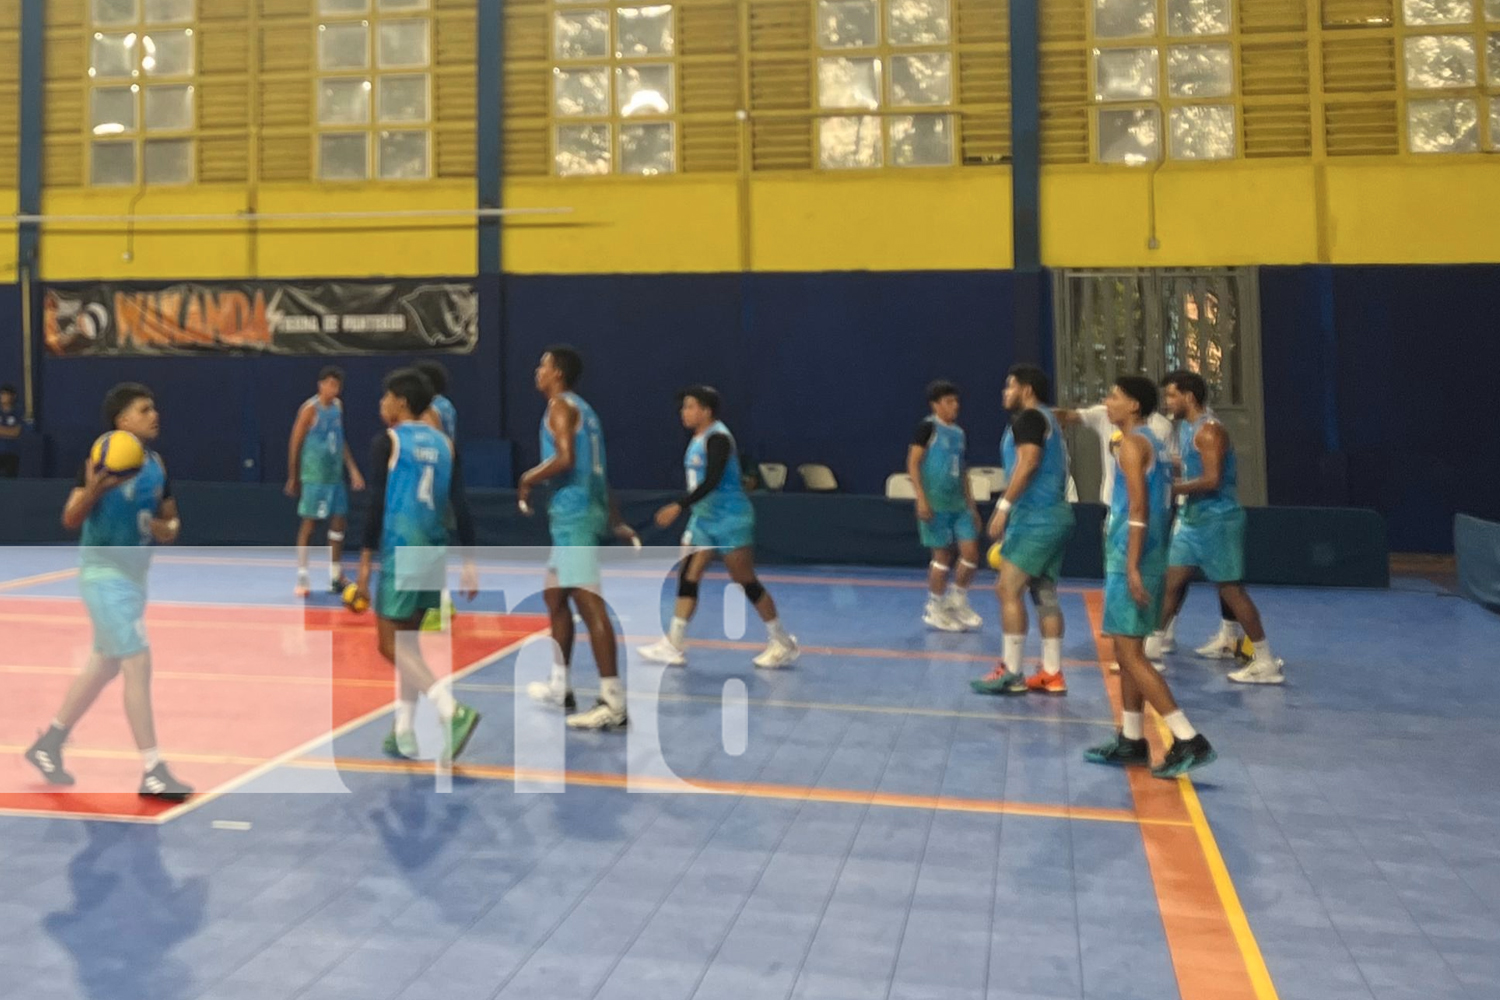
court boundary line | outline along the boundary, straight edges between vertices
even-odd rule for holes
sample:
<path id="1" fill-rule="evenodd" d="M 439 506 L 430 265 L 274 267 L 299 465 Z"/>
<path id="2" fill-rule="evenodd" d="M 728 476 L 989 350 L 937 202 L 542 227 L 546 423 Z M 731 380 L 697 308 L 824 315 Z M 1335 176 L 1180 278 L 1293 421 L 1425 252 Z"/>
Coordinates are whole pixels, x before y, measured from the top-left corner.
<path id="1" fill-rule="evenodd" d="M 57 582 L 74 577 L 79 573 L 77 567 L 71 567 L 12 579 L 0 581 L 0 592 Z M 20 597 L 29 595 L 9 595 L 15 597 Z"/>
<path id="2" fill-rule="evenodd" d="M 1248 995 L 1258 1000 L 1279 1000 L 1279 996 L 1213 832 L 1189 775 L 1181 775 L 1170 782 L 1176 792 L 1175 803 L 1183 812 L 1199 849 L 1199 856 L 1208 873 L 1214 898 L 1240 958 Z M 1205 997 L 1236 997 L 1245 995 L 1219 981 L 1211 993 L 1202 980 L 1213 972 L 1179 954 L 1170 926 L 1185 918 L 1163 903 L 1164 880 L 1158 876 L 1159 859 L 1177 856 L 1147 838 L 1149 827 L 1143 823 L 1140 827 L 1148 867 L 1178 988 L 1184 1000 L 1197 1000 L 1201 986 Z M 1102 634 L 1103 594 L 1099 592 L 1084 600 L 1099 653 L 1098 668 L 1105 681 L 1107 693 L 1116 712 L 1120 710 L 1119 680 L 1109 674 L 1103 646 L 1109 639 Z M 1157 790 L 1166 791 L 1167 782 L 1152 777 L 1140 768 L 1122 768 L 1138 812 L 1148 812 L 1163 805 Z M 1146 734 L 1158 751 L 1171 736 L 1164 722 L 1154 711 L 1150 711 L 1155 727 Z M 1201 953 L 1201 945 L 1193 950 L 1194 957 Z"/>

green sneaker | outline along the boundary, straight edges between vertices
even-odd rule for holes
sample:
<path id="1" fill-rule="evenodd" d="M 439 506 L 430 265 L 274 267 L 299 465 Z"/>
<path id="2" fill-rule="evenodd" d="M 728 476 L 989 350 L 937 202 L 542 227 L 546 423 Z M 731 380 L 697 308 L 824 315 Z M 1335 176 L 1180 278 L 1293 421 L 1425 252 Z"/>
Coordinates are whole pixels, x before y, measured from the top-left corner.
<path id="1" fill-rule="evenodd" d="M 1171 779 L 1211 763 L 1215 760 L 1217 755 L 1205 737 L 1199 734 L 1188 740 L 1175 740 L 1167 752 L 1161 765 L 1151 770 L 1152 777 L 1164 779 Z"/>
<path id="2" fill-rule="evenodd" d="M 452 761 L 463 753 L 481 717 L 479 713 L 469 706 L 459 703 L 456 707 L 450 723 L 447 760 Z"/>
<path id="3" fill-rule="evenodd" d="M 1128 739 L 1118 732 L 1111 740 L 1086 750 L 1083 757 L 1087 762 L 1120 766 L 1147 766 L 1150 762 L 1149 745 L 1145 739 Z"/>
<path id="4" fill-rule="evenodd" d="M 970 681 L 972 690 L 977 693 L 999 695 L 1023 695 L 1027 693 L 1025 678 L 1021 674 L 1010 671 L 1002 661 L 991 673 L 982 678 Z"/>
<path id="5" fill-rule="evenodd" d="M 425 611 L 419 630 L 426 632 L 441 632 L 443 620 L 441 610 L 437 608 L 430 608 Z"/>
<path id="6" fill-rule="evenodd" d="M 386 736 L 382 746 L 383 753 L 389 757 L 401 759 L 416 759 L 419 752 L 418 744 L 414 732 L 400 734 L 393 730 Z"/>

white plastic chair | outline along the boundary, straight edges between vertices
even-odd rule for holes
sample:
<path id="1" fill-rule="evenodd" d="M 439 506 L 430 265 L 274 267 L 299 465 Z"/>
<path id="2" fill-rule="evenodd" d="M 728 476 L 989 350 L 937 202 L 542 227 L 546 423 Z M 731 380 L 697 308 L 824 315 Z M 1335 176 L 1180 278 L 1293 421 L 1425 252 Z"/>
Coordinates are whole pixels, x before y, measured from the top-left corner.
<path id="1" fill-rule="evenodd" d="M 1007 483 L 1007 478 L 1003 467 L 997 466 L 977 466 L 971 468 L 971 474 L 984 472 L 988 480 L 988 487 L 991 495 L 1003 492 Z"/>
<path id="2" fill-rule="evenodd" d="M 758 468 L 763 483 L 768 490 L 775 491 L 780 491 L 784 489 L 788 474 L 787 465 L 779 463 L 759 463 Z"/>
<path id="3" fill-rule="evenodd" d="M 915 499 L 916 493 L 912 478 L 908 473 L 894 473 L 887 478 L 885 488 L 885 496 L 890 499 Z"/>
<path id="4" fill-rule="evenodd" d="M 805 489 L 812 492 L 830 492 L 839 490 L 838 483 L 831 469 L 825 465 L 810 463 L 797 466 L 797 470 Z"/>
<path id="5" fill-rule="evenodd" d="M 969 491 L 976 501 L 988 501 L 992 494 L 992 488 L 990 475 L 986 470 L 975 468 L 968 471 Z"/>

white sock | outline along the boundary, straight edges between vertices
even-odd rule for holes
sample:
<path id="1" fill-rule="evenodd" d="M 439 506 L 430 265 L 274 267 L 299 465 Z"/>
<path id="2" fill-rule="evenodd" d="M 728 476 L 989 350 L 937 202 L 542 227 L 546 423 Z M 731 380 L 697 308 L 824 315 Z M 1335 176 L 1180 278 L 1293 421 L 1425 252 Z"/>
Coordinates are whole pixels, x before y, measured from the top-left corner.
<path id="1" fill-rule="evenodd" d="M 402 700 L 397 703 L 394 720 L 394 729 L 399 734 L 408 734 L 412 732 L 414 727 L 414 718 L 417 706 L 415 702 L 409 702 Z"/>
<path id="2" fill-rule="evenodd" d="M 450 684 L 445 679 L 436 681 L 426 693 L 435 706 L 442 721 L 446 724 L 452 717 L 456 707 L 456 701 L 452 693 Z"/>
<path id="3" fill-rule="evenodd" d="M 1042 640 L 1042 665 L 1045 672 L 1054 675 L 1059 673 L 1061 669 L 1061 655 L 1062 641 L 1061 637 L 1049 638 L 1045 636 Z"/>
<path id="4" fill-rule="evenodd" d="M 679 650 L 683 650 L 685 643 L 685 634 L 689 623 L 687 619 L 673 616 L 667 637 L 669 643 Z"/>
<path id="5" fill-rule="evenodd" d="M 1179 709 L 1165 716 L 1163 720 L 1177 740 L 1189 740 L 1196 736 L 1197 732 L 1188 721 L 1184 713 Z"/>
<path id="6" fill-rule="evenodd" d="M 329 568 L 330 583 L 336 583 L 343 576 L 340 562 L 331 562 Z"/>
<path id="7" fill-rule="evenodd" d="M 948 589 L 948 599 L 954 606 L 966 606 L 968 602 L 967 594 L 969 589 L 955 584 Z"/>
<path id="8" fill-rule="evenodd" d="M 1221 620 L 1220 638 L 1227 644 L 1231 644 L 1236 643 L 1243 634 L 1241 627 L 1238 622 L 1231 620 Z"/>
<path id="9" fill-rule="evenodd" d="M 1003 638 L 1003 661 L 1006 667 L 1013 672 L 1021 673 L 1026 634 L 1015 635 L 1005 634 Z"/>
<path id="10" fill-rule="evenodd" d="M 613 711 L 623 711 L 625 706 L 625 695 L 623 685 L 620 679 L 617 675 L 616 677 L 606 677 L 600 679 L 600 692 L 601 698 Z"/>
<path id="11" fill-rule="evenodd" d="M 940 611 L 946 603 L 946 592 L 939 594 L 929 592 L 926 608 L 928 612 Z"/>
<path id="12" fill-rule="evenodd" d="M 147 772 L 154 770 L 161 762 L 158 748 L 154 747 L 140 750 L 144 769 Z"/>
<path id="13" fill-rule="evenodd" d="M 1138 740 L 1143 738 L 1143 712 L 1122 712 L 1121 734 L 1125 739 Z"/>
<path id="14" fill-rule="evenodd" d="M 565 692 L 570 690 L 570 669 L 568 665 L 563 663 L 554 663 L 551 668 L 550 685 L 555 692 Z"/>
<path id="15" fill-rule="evenodd" d="M 765 622 L 769 640 L 784 645 L 789 645 L 791 640 L 789 635 L 778 618 Z"/>
<path id="16" fill-rule="evenodd" d="M 1157 634 L 1163 641 L 1170 641 L 1174 639 L 1175 635 L 1175 629 L 1176 615 L 1164 622 Z"/>
<path id="17" fill-rule="evenodd" d="M 1267 666 L 1275 667 L 1275 660 L 1269 644 L 1268 638 L 1263 637 L 1262 641 L 1254 643 L 1253 662 Z"/>

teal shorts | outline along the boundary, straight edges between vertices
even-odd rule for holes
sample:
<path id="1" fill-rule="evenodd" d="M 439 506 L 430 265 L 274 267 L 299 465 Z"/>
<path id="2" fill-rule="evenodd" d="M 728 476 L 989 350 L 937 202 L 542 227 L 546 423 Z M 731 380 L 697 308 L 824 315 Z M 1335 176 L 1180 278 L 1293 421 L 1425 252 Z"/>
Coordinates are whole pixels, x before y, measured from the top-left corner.
<path id="1" fill-rule="evenodd" d="M 566 589 L 599 587 L 601 579 L 599 545 L 608 520 L 602 515 L 586 514 L 581 516 L 550 519 L 550 529 L 553 546 L 547 567 L 556 576 L 556 586 Z"/>
<path id="2" fill-rule="evenodd" d="M 115 573 L 85 571 L 81 576 L 80 591 L 93 627 L 93 651 L 106 658 L 121 658 L 135 655 L 149 650 L 144 621 L 146 603 L 145 586 Z"/>
<path id="3" fill-rule="evenodd" d="M 1001 550 L 1001 558 L 1026 573 L 1030 577 L 1057 580 L 1060 575 L 1066 550 L 1075 528 L 1075 520 L 1071 506 L 1065 505 L 1054 509 L 1030 514 L 1019 515 L 1013 512 L 1007 522 Z"/>
<path id="4" fill-rule="evenodd" d="M 1104 599 L 1103 634 L 1112 636 L 1145 638 L 1158 628 L 1165 591 L 1165 574 L 1142 571 L 1142 579 L 1149 596 L 1148 604 L 1144 608 L 1136 604 L 1130 593 L 1126 573 L 1108 573 L 1105 578 Z"/>
<path id="5" fill-rule="evenodd" d="M 701 518 L 695 515 L 690 518 L 683 539 L 683 544 L 694 547 L 710 549 L 721 553 L 754 546 L 754 516 L 741 516 L 710 518 Z"/>
<path id="6" fill-rule="evenodd" d="M 382 549 L 381 565 L 373 598 L 374 611 L 379 617 L 401 622 L 411 621 L 431 609 L 440 607 L 442 590 L 439 585 L 444 582 L 446 569 L 446 549 L 442 547 L 427 548 L 404 548 L 398 553 Z"/>
<path id="7" fill-rule="evenodd" d="M 926 548 L 935 550 L 948 548 L 962 543 L 976 541 L 978 536 L 973 514 L 966 508 L 958 511 L 934 511 L 930 521 L 918 521 L 919 533 L 922 545 Z"/>
<path id="8" fill-rule="evenodd" d="M 330 484 L 306 483 L 302 484 L 298 508 L 300 518 L 314 520 L 326 520 L 330 518 L 347 516 L 348 508 L 347 488 L 343 482 Z"/>
<path id="9" fill-rule="evenodd" d="M 1200 518 L 1190 523 L 1179 517 L 1174 527 L 1170 541 L 1169 564 L 1174 567 L 1197 567 L 1207 580 L 1216 583 L 1237 583 L 1244 579 L 1244 535 L 1246 519 L 1244 509 L 1230 513 Z"/>

